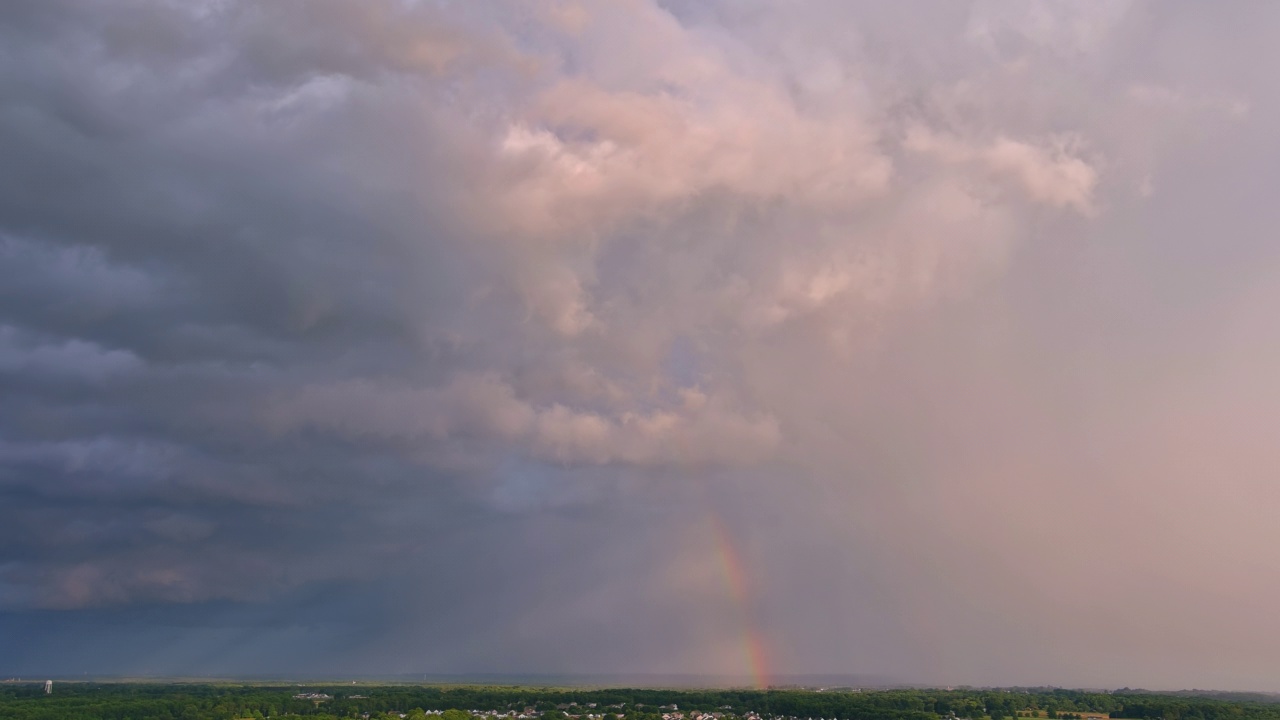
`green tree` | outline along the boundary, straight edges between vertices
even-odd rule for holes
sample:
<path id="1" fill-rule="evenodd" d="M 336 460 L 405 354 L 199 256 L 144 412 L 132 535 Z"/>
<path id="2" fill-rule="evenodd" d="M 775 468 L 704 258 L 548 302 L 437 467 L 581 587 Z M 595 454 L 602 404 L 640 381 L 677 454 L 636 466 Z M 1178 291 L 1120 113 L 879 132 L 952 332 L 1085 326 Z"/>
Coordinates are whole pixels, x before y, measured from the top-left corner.
<path id="1" fill-rule="evenodd" d="M 459 709 L 451 708 L 443 711 L 440 717 L 443 720 L 472 720 L 471 714 Z"/>

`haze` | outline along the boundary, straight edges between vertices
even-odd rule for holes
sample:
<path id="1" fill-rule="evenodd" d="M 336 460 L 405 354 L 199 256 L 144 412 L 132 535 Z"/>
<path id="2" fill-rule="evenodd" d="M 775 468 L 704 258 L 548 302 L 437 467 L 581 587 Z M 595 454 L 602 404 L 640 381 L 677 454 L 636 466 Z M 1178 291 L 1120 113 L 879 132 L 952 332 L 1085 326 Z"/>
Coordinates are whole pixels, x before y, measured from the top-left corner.
<path id="1" fill-rule="evenodd" d="M 695 674 L 751 678 L 849 674 L 918 683 L 1279 690 L 1280 666 L 1280 442 L 1280 207 L 1279 4 L 1154 2 L 434 2 L 403 0 L 6 0 L 0 21 L 0 674 Z"/>

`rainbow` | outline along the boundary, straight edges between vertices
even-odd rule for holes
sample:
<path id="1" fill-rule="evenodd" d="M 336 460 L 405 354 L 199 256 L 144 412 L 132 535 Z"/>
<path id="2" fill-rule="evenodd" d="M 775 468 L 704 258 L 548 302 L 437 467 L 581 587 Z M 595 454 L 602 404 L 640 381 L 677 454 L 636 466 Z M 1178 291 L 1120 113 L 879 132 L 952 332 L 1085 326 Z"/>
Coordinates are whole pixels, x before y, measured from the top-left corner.
<path id="1" fill-rule="evenodd" d="M 717 557 L 720 563 L 729 593 L 738 611 L 744 654 L 754 686 L 762 690 L 769 686 L 769 667 L 764 639 L 753 621 L 749 598 L 749 581 L 744 565 L 725 524 L 718 513 L 711 509 L 708 515 Z"/>
<path id="2" fill-rule="evenodd" d="M 743 653 L 752 683 L 758 689 L 768 689 L 770 681 L 770 673 L 766 641 L 755 622 L 750 601 L 751 584 L 740 554 L 733 543 L 731 534 L 704 484 L 698 483 L 703 502 L 707 510 L 707 524 L 711 530 L 715 553 L 720 565 L 729 595 L 737 611 L 739 625 L 741 629 Z M 682 458 L 687 462 L 691 456 L 686 436 L 678 433 L 676 442 Z"/>

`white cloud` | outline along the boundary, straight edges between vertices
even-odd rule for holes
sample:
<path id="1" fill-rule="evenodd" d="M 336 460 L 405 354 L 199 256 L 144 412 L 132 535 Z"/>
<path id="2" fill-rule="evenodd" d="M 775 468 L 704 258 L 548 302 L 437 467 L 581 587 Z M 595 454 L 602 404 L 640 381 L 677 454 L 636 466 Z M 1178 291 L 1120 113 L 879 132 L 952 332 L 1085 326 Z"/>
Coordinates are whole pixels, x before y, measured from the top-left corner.
<path id="1" fill-rule="evenodd" d="M 972 165 L 1013 182 L 1021 188 L 1031 200 L 1062 209 L 1071 209 L 1085 215 L 1095 214 L 1094 193 L 1099 174 L 1095 166 L 1081 157 L 1077 148 L 1079 139 L 1068 136 L 1059 136 L 1036 142 L 1000 137 L 986 143 L 971 143 L 915 125 L 908 130 L 904 145 L 908 150 L 929 154 L 950 165 Z"/>

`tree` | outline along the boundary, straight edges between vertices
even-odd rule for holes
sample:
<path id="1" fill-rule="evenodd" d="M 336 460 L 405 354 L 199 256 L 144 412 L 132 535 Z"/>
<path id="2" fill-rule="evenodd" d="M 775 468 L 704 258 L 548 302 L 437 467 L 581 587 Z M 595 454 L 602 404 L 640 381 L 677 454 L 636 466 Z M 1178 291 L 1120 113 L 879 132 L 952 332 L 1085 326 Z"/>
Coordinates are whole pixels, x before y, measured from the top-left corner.
<path id="1" fill-rule="evenodd" d="M 441 720 L 472 720 L 471 714 L 462 710 L 452 708 L 443 711 L 441 715 Z"/>

